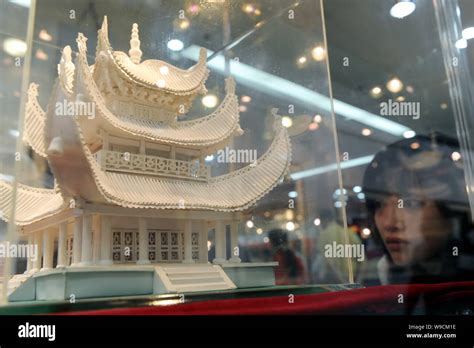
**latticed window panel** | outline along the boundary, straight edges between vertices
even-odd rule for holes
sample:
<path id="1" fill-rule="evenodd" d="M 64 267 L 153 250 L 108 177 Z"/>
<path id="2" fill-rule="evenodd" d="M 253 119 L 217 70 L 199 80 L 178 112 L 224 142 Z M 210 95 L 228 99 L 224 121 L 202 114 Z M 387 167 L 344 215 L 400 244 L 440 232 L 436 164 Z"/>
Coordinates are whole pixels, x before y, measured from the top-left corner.
<path id="1" fill-rule="evenodd" d="M 163 246 L 168 245 L 168 234 L 169 233 L 163 232 L 161 234 L 161 245 Z"/>
<path id="2" fill-rule="evenodd" d="M 174 232 L 172 232 L 171 235 L 171 245 L 173 246 L 177 246 L 178 244 L 178 233 Z"/>
<path id="3" fill-rule="evenodd" d="M 133 244 L 133 236 L 132 232 L 125 232 L 125 245 L 130 246 L 134 245 Z"/>
<path id="4" fill-rule="evenodd" d="M 195 244 L 196 246 L 199 245 L 199 233 L 192 233 L 192 243 L 193 247 Z"/>

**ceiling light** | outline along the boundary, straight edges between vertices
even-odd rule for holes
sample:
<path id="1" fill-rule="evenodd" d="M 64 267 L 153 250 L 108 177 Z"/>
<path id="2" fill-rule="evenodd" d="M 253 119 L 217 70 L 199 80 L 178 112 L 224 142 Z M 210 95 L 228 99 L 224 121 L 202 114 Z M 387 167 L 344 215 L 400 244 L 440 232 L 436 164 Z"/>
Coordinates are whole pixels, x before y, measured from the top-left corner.
<path id="1" fill-rule="evenodd" d="M 190 26 L 191 23 L 190 22 L 188 18 L 184 17 L 185 18 L 178 18 L 173 21 L 173 26 L 178 30 L 182 31 L 187 30 Z"/>
<path id="2" fill-rule="evenodd" d="M 182 41 L 177 39 L 173 39 L 169 41 L 168 41 L 167 45 L 168 49 L 169 49 L 173 51 L 179 51 L 183 49 L 184 47 L 184 45 Z"/>
<path id="3" fill-rule="evenodd" d="M 416 136 L 416 132 L 411 130 L 410 130 L 408 131 L 407 131 L 403 133 L 403 137 L 407 139 L 412 138 Z"/>
<path id="4" fill-rule="evenodd" d="M 455 44 L 455 47 L 459 49 L 465 49 L 467 47 L 468 43 L 466 39 L 462 38 L 458 40 L 457 40 Z"/>
<path id="5" fill-rule="evenodd" d="M 407 87 L 406 85 L 406 91 L 411 94 L 414 92 L 414 88 L 412 86 L 408 85 Z"/>
<path id="6" fill-rule="evenodd" d="M 241 97 L 241 101 L 244 103 L 248 103 L 251 102 L 252 98 L 250 96 L 244 95 Z"/>
<path id="7" fill-rule="evenodd" d="M 257 228 L 256 231 L 257 234 L 261 235 L 263 233 L 263 229 L 261 228 Z"/>
<path id="8" fill-rule="evenodd" d="M 213 108 L 217 106 L 218 102 L 218 98 L 214 95 L 212 94 L 208 94 L 202 98 L 202 103 L 205 107 L 209 108 Z"/>
<path id="9" fill-rule="evenodd" d="M 321 46 L 317 46 L 313 48 L 311 52 L 312 56 L 315 61 L 321 61 L 325 59 L 326 53 L 325 49 Z"/>
<path id="10" fill-rule="evenodd" d="M 341 169 L 346 169 L 363 165 L 368 164 L 373 160 L 374 156 L 372 155 L 368 155 L 366 156 L 360 157 L 352 159 L 338 163 L 334 163 L 319 167 L 317 167 L 297 172 L 290 174 L 291 179 L 298 180 L 313 176 L 315 176 L 334 171 L 336 171 L 340 168 Z"/>
<path id="11" fill-rule="evenodd" d="M 362 192 L 361 192 L 357 194 L 357 198 L 361 200 L 364 200 L 365 198 L 365 194 Z"/>
<path id="12" fill-rule="evenodd" d="M 446 103 L 442 103 L 441 102 L 440 107 L 442 110 L 446 110 L 448 108 L 448 104 Z"/>
<path id="13" fill-rule="evenodd" d="M 194 15 L 198 13 L 199 13 L 200 9 L 199 5 L 197 4 L 191 4 L 188 8 L 188 12 Z"/>
<path id="14" fill-rule="evenodd" d="M 396 101 L 401 102 L 405 101 L 405 97 L 403 96 L 398 96 L 396 99 Z"/>
<path id="15" fill-rule="evenodd" d="M 14 57 L 22 57 L 25 55 L 27 48 L 27 43 L 22 40 L 21 40 L 14 38 L 8 38 L 4 40 L 3 45 L 3 50 L 8 54 Z"/>
<path id="16" fill-rule="evenodd" d="M 287 128 L 291 127 L 293 123 L 292 119 L 291 118 L 287 116 L 283 116 L 281 119 L 282 125 Z"/>
<path id="17" fill-rule="evenodd" d="M 369 94 L 374 98 L 378 98 L 382 95 L 382 91 L 381 87 L 377 86 L 376 86 L 371 89 Z"/>
<path id="18" fill-rule="evenodd" d="M 390 11 L 390 15 L 393 17 L 401 19 L 409 15 L 414 12 L 416 8 L 416 4 L 413 1 L 409 0 L 397 0 L 396 4 L 391 7 Z"/>
<path id="19" fill-rule="evenodd" d="M 353 188 L 353 192 L 358 193 L 362 192 L 362 187 L 360 186 L 354 186 Z"/>
<path id="20" fill-rule="evenodd" d="M 313 122 L 320 123 L 322 122 L 322 116 L 318 114 L 314 116 L 313 121 Z"/>
<path id="21" fill-rule="evenodd" d="M 459 161 L 461 158 L 461 154 L 458 152 L 454 151 L 451 155 L 452 160 L 455 161 Z"/>
<path id="22" fill-rule="evenodd" d="M 302 57 L 299 57 L 297 61 L 299 65 L 302 65 L 306 63 L 307 62 L 307 58 L 304 56 L 300 56 Z"/>
<path id="23" fill-rule="evenodd" d="M 190 26 L 190 21 L 186 18 L 182 19 L 179 23 L 179 27 L 180 29 L 185 30 Z"/>
<path id="24" fill-rule="evenodd" d="M 239 112 L 246 112 L 247 111 L 247 107 L 244 105 L 240 105 L 239 108 Z"/>
<path id="25" fill-rule="evenodd" d="M 314 225 L 317 226 L 319 226 L 321 224 L 321 220 L 318 218 L 317 217 L 314 221 Z"/>
<path id="26" fill-rule="evenodd" d="M 371 232 L 372 231 L 368 228 L 364 228 L 362 231 L 363 236 L 367 237 L 370 236 Z"/>
<path id="27" fill-rule="evenodd" d="M 40 48 L 36 50 L 35 57 L 39 60 L 46 60 L 48 59 L 48 55 Z"/>
<path id="28" fill-rule="evenodd" d="M 210 162 L 214 160 L 214 155 L 209 155 L 205 157 L 205 161 L 208 162 Z"/>
<path id="29" fill-rule="evenodd" d="M 286 224 L 286 229 L 290 231 L 294 231 L 295 230 L 295 226 L 294 222 L 290 221 L 289 220 Z"/>
<path id="30" fill-rule="evenodd" d="M 253 13 L 255 10 L 255 6 L 251 4 L 244 4 L 242 8 L 244 12 L 245 12 L 249 14 Z"/>
<path id="31" fill-rule="evenodd" d="M 474 27 L 469 27 L 462 30 L 462 38 L 466 40 L 473 39 L 474 37 Z"/>
<path id="32" fill-rule="evenodd" d="M 414 142 L 410 144 L 410 148 L 414 150 L 419 149 L 420 147 L 420 143 L 418 142 Z"/>
<path id="33" fill-rule="evenodd" d="M 48 42 L 52 41 L 52 36 L 44 29 L 43 29 L 39 32 L 38 37 L 42 40 Z"/>
<path id="34" fill-rule="evenodd" d="M 298 195 L 299 194 L 295 191 L 290 191 L 288 194 L 289 197 L 292 198 L 296 198 Z"/>
<path id="35" fill-rule="evenodd" d="M 264 243 L 269 243 L 269 238 L 268 237 L 264 237 L 263 240 Z"/>
<path id="36" fill-rule="evenodd" d="M 309 124 L 308 128 L 310 131 L 314 131 L 318 129 L 319 128 L 319 124 L 314 122 L 313 122 Z"/>
<path id="37" fill-rule="evenodd" d="M 395 77 L 388 81 L 386 86 L 389 91 L 393 93 L 399 93 L 403 88 L 404 87 L 402 82 L 399 78 Z"/>
<path id="38" fill-rule="evenodd" d="M 373 133 L 372 132 L 370 129 L 366 128 L 363 128 L 361 133 L 363 133 L 361 134 L 365 136 L 369 136 Z"/>
<path id="39" fill-rule="evenodd" d="M 246 222 L 246 226 L 249 228 L 253 228 L 254 226 L 254 225 L 253 221 L 249 220 Z"/>
<path id="40" fill-rule="evenodd" d="M 261 11 L 259 9 L 255 9 L 254 13 L 256 16 L 260 16 L 261 15 Z"/>

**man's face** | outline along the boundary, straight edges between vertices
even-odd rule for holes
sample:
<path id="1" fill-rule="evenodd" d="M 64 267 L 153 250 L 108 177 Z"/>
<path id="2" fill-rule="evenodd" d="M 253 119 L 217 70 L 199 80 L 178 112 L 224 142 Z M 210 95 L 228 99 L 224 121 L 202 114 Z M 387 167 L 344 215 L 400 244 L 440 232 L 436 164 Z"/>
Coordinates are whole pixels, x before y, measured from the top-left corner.
<path id="1" fill-rule="evenodd" d="M 419 262 L 428 259 L 436 254 L 442 249 L 446 242 L 450 232 L 448 223 L 441 214 L 437 206 L 432 201 L 400 200 L 398 196 L 392 195 L 379 204 L 375 212 L 375 223 L 382 237 L 384 243 L 394 263 L 398 265 L 407 265 Z"/>

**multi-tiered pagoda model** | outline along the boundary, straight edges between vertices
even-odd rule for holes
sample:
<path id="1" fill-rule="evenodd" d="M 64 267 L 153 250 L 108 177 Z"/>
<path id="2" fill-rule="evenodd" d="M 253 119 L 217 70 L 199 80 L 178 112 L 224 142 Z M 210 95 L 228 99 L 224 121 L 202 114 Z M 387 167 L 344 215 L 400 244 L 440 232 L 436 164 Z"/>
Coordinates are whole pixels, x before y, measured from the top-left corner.
<path id="1" fill-rule="evenodd" d="M 25 119 L 24 140 L 36 153 L 47 158 L 56 182 L 54 190 L 17 185 L 15 220 L 20 239 L 38 245 L 38 258 L 28 261 L 27 271 L 12 278 L 9 284 L 10 301 L 78 298 L 221 290 L 274 284 L 273 263 L 242 263 L 239 257 L 238 233 L 243 211 L 253 205 L 279 183 L 288 171 L 290 160 L 290 140 L 275 111 L 274 138 L 269 148 L 257 161 L 225 175 L 212 177 L 204 158 L 229 144 L 233 137 L 241 134 L 235 83 L 229 76 L 226 81 L 226 96 L 212 114 L 189 121 L 179 121 L 180 115 L 186 114 L 197 95 L 205 93 L 205 82 L 209 72 L 206 66 L 207 51 L 202 50 L 197 64 L 187 70 L 182 70 L 160 60 L 147 60 L 142 62 L 137 24 L 133 24 L 130 54 L 113 50 L 108 39 L 107 18 L 99 31 L 95 65 L 89 66 L 87 58 L 86 38 L 80 33 L 77 38 L 78 54 L 73 63 L 71 48 L 65 46 L 58 69 L 59 75 L 46 111 L 37 103 L 38 85 L 30 84 Z M 12 185 L 3 181 L 0 185 L 0 208 L 6 221 L 11 214 Z M 208 233 L 214 233 L 215 258 L 208 261 Z"/>

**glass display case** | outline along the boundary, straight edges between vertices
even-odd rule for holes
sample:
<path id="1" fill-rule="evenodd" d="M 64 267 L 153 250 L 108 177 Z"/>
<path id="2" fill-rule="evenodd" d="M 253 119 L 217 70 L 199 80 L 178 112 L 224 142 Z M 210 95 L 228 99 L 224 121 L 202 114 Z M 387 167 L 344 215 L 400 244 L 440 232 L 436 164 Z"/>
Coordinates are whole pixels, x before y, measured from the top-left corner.
<path id="1" fill-rule="evenodd" d="M 376 0 L 284 1 L 203 0 L 155 1 L 4 0 L 0 4 L 0 76 L 1 143 L 0 222 L 3 313 L 18 314 L 150 307 L 157 311 L 182 311 L 188 301 L 211 311 L 208 302 L 233 299 L 254 301 L 241 312 L 272 313 L 272 302 L 261 308 L 257 298 L 303 295 L 359 296 L 361 302 L 337 304 L 331 309 L 308 305 L 306 311 L 317 313 L 462 313 L 473 305 L 463 297 L 447 306 L 410 305 L 431 291 L 430 284 L 451 284 L 445 291 L 460 291 L 457 285 L 474 279 L 473 79 L 474 14 L 470 0 L 380 1 Z M 388 287 L 383 303 L 395 303 L 383 310 L 365 305 L 372 288 Z M 413 283 L 427 286 L 407 295 Z M 159 304 L 177 304 L 162 310 Z"/>

